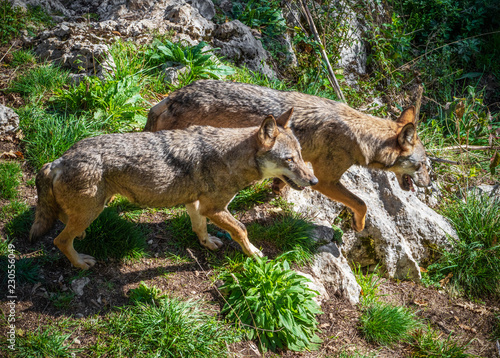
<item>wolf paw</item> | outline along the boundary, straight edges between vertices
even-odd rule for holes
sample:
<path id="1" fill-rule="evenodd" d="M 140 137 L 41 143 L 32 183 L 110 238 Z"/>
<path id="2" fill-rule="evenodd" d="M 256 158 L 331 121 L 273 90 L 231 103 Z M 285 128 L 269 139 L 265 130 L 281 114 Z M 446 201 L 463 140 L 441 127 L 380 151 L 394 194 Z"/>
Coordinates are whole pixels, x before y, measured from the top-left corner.
<path id="1" fill-rule="evenodd" d="M 84 270 L 86 270 L 95 265 L 96 261 L 95 258 L 89 255 L 83 254 L 78 254 L 79 257 L 77 262 L 74 266 Z"/>
<path id="2" fill-rule="evenodd" d="M 264 256 L 262 252 L 262 251 L 257 248 L 252 244 L 250 242 L 249 246 L 250 250 L 249 253 L 246 254 L 249 256 L 253 256 L 262 257 Z"/>
<path id="3" fill-rule="evenodd" d="M 214 236 L 210 235 L 209 234 L 204 246 L 210 249 L 211 250 L 216 250 L 220 248 L 223 244 L 223 242 L 218 238 Z"/>

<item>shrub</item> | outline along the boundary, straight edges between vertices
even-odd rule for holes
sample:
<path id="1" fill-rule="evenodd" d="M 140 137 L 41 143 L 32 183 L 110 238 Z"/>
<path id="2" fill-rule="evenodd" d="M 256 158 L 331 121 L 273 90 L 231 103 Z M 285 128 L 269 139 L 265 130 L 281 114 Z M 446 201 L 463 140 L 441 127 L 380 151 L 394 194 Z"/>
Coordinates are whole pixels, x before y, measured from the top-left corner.
<path id="1" fill-rule="evenodd" d="M 242 272 L 233 274 L 227 273 L 223 275 L 224 285 L 220 287 L 221 292 L 227 292 L 227 300 L 222 312 L 227 314 L 227 318 L 246 330 L 250 339 L 257 339 L 260 349 L 264 351 L 289 348 L 296 351 L 317 349 L 322 340 L 316 335 L 318 323 L 314 315 L 322 313 L 319 306 L 313 299 L 318 293 L 308 288 L 306 284 L 309 280 L 290 269 L 288 261 L 267 261 L 257 257 L 255 261 L 249 257 L 244 263 Z"/>
<path id="2" fill-rule="evenodd" d="M 187 71 L 180 75 L 178 86 L 171 86 L 173 89 L 185 86 L 198 79 L 206 79 L 210 78 L 219 79 L 223 77 L 234 73 L 233 68 L 222 64 L 213 54 L 214 49 L 203 50 L 207 44 L 203 41 L 195 46 L 187 46 L 177 43 L 173 43 L 167 40 L 163 42 L 156 40 L 146 52 L 147 64 L 152 67 L 162 66 L 165 68 L 181 65 L 187 67 Z"/>
<path id="3" fill-rule="evenodd" d="M 467 358 L 472 356 L 464 352 L 469 344 L 463 345 L 452 340 L 452 333 L 450 333 L 446 339 L 440 339 L 441 333 L 432 329 L 429 325 L 426 331 L 422 330 L 417 330 L 413 336 L 413 341 L 411 345 L 413 349 L 412 357 L 425 358 L 443 357 L 450 358 Z"/>

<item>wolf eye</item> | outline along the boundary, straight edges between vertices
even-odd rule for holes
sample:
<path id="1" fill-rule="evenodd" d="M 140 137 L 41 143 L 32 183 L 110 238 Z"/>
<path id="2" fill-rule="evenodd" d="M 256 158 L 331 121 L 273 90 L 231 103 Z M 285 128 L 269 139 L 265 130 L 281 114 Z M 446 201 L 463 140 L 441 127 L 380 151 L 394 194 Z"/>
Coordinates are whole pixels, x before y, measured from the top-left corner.
<path id="1" fill-rule="evenodd" d="M 285 160 L 290 163 L 291 162 L 293 162 L 293 158 L 289 157 L 290 158 L 286 158 Z"/>

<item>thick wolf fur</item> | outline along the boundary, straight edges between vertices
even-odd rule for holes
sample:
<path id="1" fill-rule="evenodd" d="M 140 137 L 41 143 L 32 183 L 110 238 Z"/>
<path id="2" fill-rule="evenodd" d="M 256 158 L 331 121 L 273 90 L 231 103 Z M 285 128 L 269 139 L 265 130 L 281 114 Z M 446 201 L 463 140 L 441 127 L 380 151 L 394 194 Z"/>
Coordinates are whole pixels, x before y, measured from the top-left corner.
<path id="1" fill-rule="evenodd" d="M 209 125 L 221 127 L 245 127 L 255 125 L 263 115 L 280 113 L 294 106 L 294 112 L 291 122 L 291 126 L 301 145 L 304 159 L 312 163 L 315 174 L 320 183 L 312 187 L 332 199 L 343 203 L 354 211 L 353 228 L 360 232 L 364 227 L 367 208 L 364 202 L 340 183 L 340 177 L 353 164 L 395 172 L 401 187 L 408 191 L 414 182 L 418 186 L 429 186 L 428 162 L 425 154 L 425 150 L 416 133 L 416 112 L 414 107 L 407 108 L 396 122 L 364 114 L 342 103 L 323 98 L 296 92 L 279 91 L 255 85 L 209 80 L 196 82 L 173 93 L 152 108 L 149 113 L 145 131 L 155 131 L 164 129 L 185 128 L 191 125 Z"/>
<path id="2" fill-rule="evenodd" d="M 279 119 L 286 122 L 283 128 L 278 127 L 274 118 L 270 116 L 263 121 L 260 127 L 242 128 L 219 128 L 195 126 L 185 130 L 162 131 L 155 133 L 110 134 L 82 140 L 69 149 L 63 156 L 51 163 L 45 164 L 37 176 L 38 202 L 35 221 L 30 232 L 30 238 L 43 235 L 58 218 L 67 225 L 53 242 L 68 258 L 74 266 L 85 270 L 96 263 L 93 257 L 76 252 L 72 244 L 75 237 L 84 236 L 85 230 L 102 211 L 113 195 L 120 194 L 141 205 L 153 207 L 170 207 L 185 203 L 191 219 L 193 231 L 197 234 L 202 245 L 214 250 L 222 245 L 221 240 L 207 234 L 206 217 L 230 234 L 248 256 L 263 254 L 249 242 L 245 227 L 228 212 L 227 205 L 238 191 L 256 181 L 269 177 L 278 176 L 299 190 L 304 186 L 316 184 L 317 180 L 301 157 L 300 146 L 287 124 L 289 113 L 287 118 Z"/>

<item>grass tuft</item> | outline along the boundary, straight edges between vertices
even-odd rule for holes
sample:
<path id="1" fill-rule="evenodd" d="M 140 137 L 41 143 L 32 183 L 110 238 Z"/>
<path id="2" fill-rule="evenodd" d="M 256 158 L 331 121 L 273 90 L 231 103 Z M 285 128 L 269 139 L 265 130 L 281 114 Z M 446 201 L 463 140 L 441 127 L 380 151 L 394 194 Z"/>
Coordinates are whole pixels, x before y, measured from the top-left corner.
<path id="1" fill-rule="evenodd" d="M 36 100 L 42 98 L 46 93 L 50 93 L 66 84 L 68 80 L 69 72 L 57 66 L 49 64 L 44 64 L 30 69 L 25 73 L 14 80 L 9 90 L 14 92 L 18 92 L 25 96 L 29 97 L 32 100 Z"/>
<path id="2" fill-rule="evenodd" d="M 145 303 L 149 303 L 153 304 L 159 302 L 159 299 L 163 297 L 161 294 L 161 290 L 154 286 L 150 287 L 146 285 L 142 280 L 139 285 L 136 289 L 131 289 L 129 293 L 129 300 L 135 304 Z"/>
<path id="3" fill-rule="evenodd" d="M 114 208 L 106 208 L 94 222 L 90 226 L 86 231 L 86 236 L 84 240 L 75 240 L 74 245 L 76 250 L 93 256 L 97 259 L 104 260 L 110 258 L 131 260 L 141 258 L 146 255 L 145 251 L 146 247 L 145 235 L 137 225 L 121 218 Z"/>
<path id="4" fill-rule="evenodd" d="M 30 50 L 22 50 L 22 49 L 12 53 L 13 57 L 13 61 L 9 64 L 13 67 L 19 66 L 26 65 L 30 64 L 31 65 L 35 64 L 36 62 L 35 54 Z"/>
<path id="5" fill-rule="evenodd" d="M 202 312 L 199 308 L 199 303 L 195 301 L 181 301 L 175 298 L 164 297 L 158 303 L 149 305 L 139 304 L 125 308 L 119 315 L 111 317 L 106 328 L 108 335 L 100 342 L 100 346 L 94 346 L 104 355 L 112 356 L 145 357 L 222 357 L 229 356 L 228 345 L 238 340 L 238 333 L 234 330 L 229 328 L 214 318 Z"/>
<path id="6" fill-rule="evenodd" d="M 229 211 L 238 211 L 247 210 L 256 205 L 261 204 L 270 196 L 271 190 L 269 184 L 269 180 L 265 180 L 242 190 L 236 195 L 230 203 L 228 207 Z"/>
<path id="7" fill-rule="evenodd" d="M 466 358 L 473 357 L 465 352 L 465 351 L 470 343 L 465 345 L 456 342 L 451 340 L 452 333 L 450 333 L 445 340 L 440 339 L 440 332 L 433 330 L 430 326 L 425 330 L 419 330 L 415 332 L 413 336 L 414 342 L 410 343 L 413 349 L 412 357 L 425 358 L 443 357 L 448 358 Z"/>
<path id="8" fill-rule="evenodd" d="M 0 199 L 13 199 L 18 196 L 17 188 L 20 184 L 22 175 L 21 170 L 21 165 L 17 162 L 4 162 L 0 164 Z"/>
<path id="9" fill-rule="evenodd" d="M 391 345 L 397 342 L 404 341 L 409 341 L 411 336 L 411 332 L 422 325 L 417 321 L 414 313 L 408 309 L 403 307 L 390 305 L 383 303 L 373 303 L 365 309 L 360 318 L 361 327 L 360 328 L 367 341 L 376 343 L 382 345 Z"/>
<path id="10" fill-rule="evenodd" d="M 70 348 L 70 342 L 67 342 L 71 334 L 62 334 L 56 331 L 54 328 L 47 327 L 43 330 L 39 328 L 33 332 L 27 331 L 24 336 L 17 337 L 16 339 L 15 352 L 10 351 L 11 357 L 16 358 L 34 358 L 57 357 L 59 358 L 72 357 L 81 350 Z"/>
<path id="11" fill-rule="evenodd" d="M 20 118 L 20 126 L 25 136 L 23 140 L 26 150 L 25 155 L 28 161 L 38 170 L 47 162 L 51 162 L 59 157 L 76 142 L 87 137 L 93 136 L 99 133 L 94 122 L 90 121 L 88 117 L 68 114 L 49 113 L 38 107 L 34 106 L 28 106 L 18 111 Z"/>
<path id="12" fill-rule="evenodd" d="M 457 200 L 449 204 L 442 209 L 443 214 L 453 223 L 458 235 L 458 240 L 452 240 L 453 247 L 449 250 L 443 250 L 441 258 L 435 263 L 428 267 L 429 276 L 432 281 L 437 282 L 445 277 L 449 277 L 452 290 L 466 295 L 470 297 L 483 297 L 489 295 L 499 296 L 500 292 L 500 244 L 497 240 L 500 236 L 500 200 L 482 196 L 469 195 L 465 201 Z"/>
<path id="13" fill-rule="evenodd" d="M 287 212 L 274 219 L 270 224 L 263 226 L 257 223 L 250 224 L 247 228 L 249 237 L 272 243 L 279 251 L 286 254 L 283 258 L 295 263 L 304 264 L 312 260 L 316 245 L 314 241 L 311 237 L 311 233 L 314 227 L 312 223 L 308 221 L 302 216 L 294 212 Z"/>

